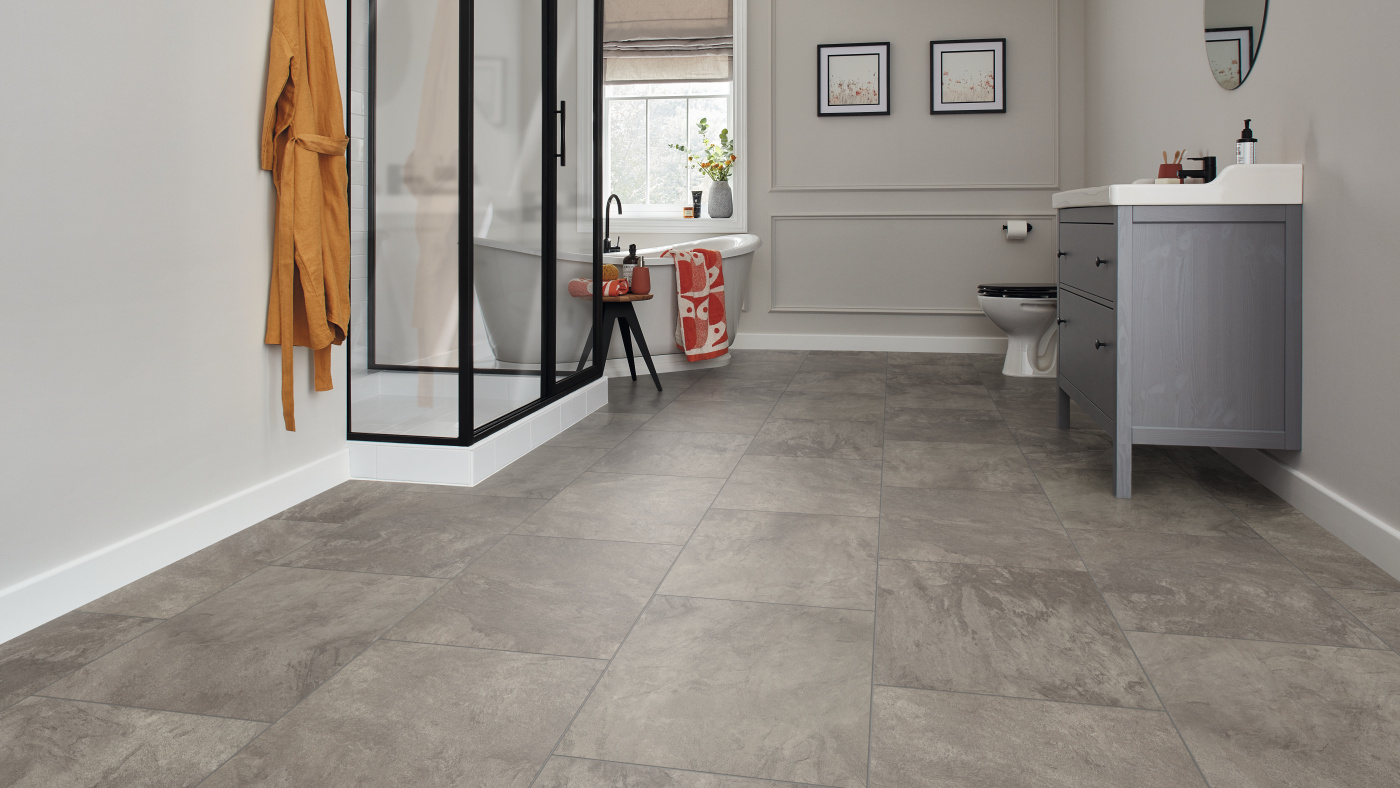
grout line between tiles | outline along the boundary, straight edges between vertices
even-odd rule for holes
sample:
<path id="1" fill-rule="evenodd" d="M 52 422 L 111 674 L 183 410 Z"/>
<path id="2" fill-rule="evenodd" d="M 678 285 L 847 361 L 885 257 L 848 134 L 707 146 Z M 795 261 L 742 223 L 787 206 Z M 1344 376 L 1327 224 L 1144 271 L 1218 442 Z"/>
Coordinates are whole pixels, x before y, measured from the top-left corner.
<path id="1" fill-rule="evenodd" d="M 894 689 L 922 692 L 939 693 L 982 697 L 1063 705 L 1113 709 L 1158 714 L 1165 714 L 1164 707 L 1155 709 L 1130 706 L 1119 706 L 1102 703 L 1045 698 L 1041 698 L 941 688 L 934 688 L 891 684 L 875 682 L 873 686 Z"/>
<path id="2" fill-rule="evenodd" d="M 66 702 L 91 704 L 117 708 L 127 708 L 162 713 L 177 714 L 255 723 L 270 727 L 271 723 L 265 720 L 260 720 L 199 712 L 184 711 L 156 708 L 131 704 L 73 698 L 53 695 L 45 695 L 40 692 L 27 696 Z"/>
<path id="3" fill-rule="evenodd" d="M 1198 634 L 1192 633 L 1160 632 L 1148 630 L 1124 630 L 1125 633 L 1129 633 L 1166 636 L 1173 637 L 1186 637 L 1213 640 L 1222 640 L 1323 648 L 1343 649 L 1364 652 L 1391 651 L 1388 645 L 1384 647 L 1371 647 L 1353 646 L 1323 643 L 1311 643 L 1295 641 L 1271 640 L 1253 638 Z"/>
<path id="4" fill-rule="evenodd" d="M 871 685 L 868 713 L 866 786 L 870 785 L 873 766 L 873 741 L 875 680 L 877 664 L 878 638 L 879 624 L 878 611 L 880 592 L 879 576 L 881 560 L 881 535 L 883 528 L 883 510 L 885 427 L 883 418 L 888 412 L 888 399 L 889 357 L 886 353 L 885 395 L 882 407 L 880 481 L 877 503 L 876 532 L 876 541 L 874 553 L 874 592 L 872 604 L 871 639 L 872 644 L 870 669 Z"/>
<path id="5" fill-rule="evenodd" d="M 836 786 L 814 783 L 800 783 L 770 778 L 756 778 L 743 775 L 719 772 L 714 772 L 671 766 L 662 766 L 658 765 L 569 755 L 550 755 L 556 757 L 582 761 L 610 764 L 616 764 L 651 769 L 657 769 L 694 774 L 736 778 L 744 780 L 768 782 L 784 786 L 798 786 L 798 788 L 837 788 Z"/>
<path id="6" fill-rule="evenodd" d="M 664 593 L 658 592 L 652 596 L 661 597 L 668 597 L 709 601 L 729 602 L 741 604 L 754 604 L 783 607 L 792 607 L 819 610 L 841 610 L 850 612 L 873 613 L 873 608 L 857 608 L 797 603 L 775 602 L 746 599 L 737 599 L 699 596 L 687 594 Z"/>
<path id="7" fill-rule="evenodd" d="M 611 657 L 594 657 L 570 654 L 482 646 L 478 646 L 410 639 L 401 637 L 396 638 L 386 637 L 381 637 L 374 642 L 400 643 L 467 650 L 472 651 L 484 651 L 535 656 L 541 656 L 597 662 L 605 662 Z"/>

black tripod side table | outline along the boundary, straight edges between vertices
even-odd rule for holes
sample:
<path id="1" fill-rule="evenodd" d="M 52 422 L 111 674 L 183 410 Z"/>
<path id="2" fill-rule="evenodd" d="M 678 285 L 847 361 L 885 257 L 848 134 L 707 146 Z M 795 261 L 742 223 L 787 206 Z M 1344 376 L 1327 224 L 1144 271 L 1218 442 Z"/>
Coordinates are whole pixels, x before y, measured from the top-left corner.
<path id="1" fill-rule="evenodd" d="M 633 306 L 633 302 L 653 299 L 653 294 L 629 294 L 620 296 L 603 296 L 603 345 L 605 349 L 610 346 L 614 324 L 621 323 L 621 338 L 626 351 L 629 370 L 633 381 L 637 380 L 631 337 L 635 336 L 636 342 L 656 387 L 658 391 L 662 391 L 662 386 L 650 355 Z M 576 371 L 582 371 L 593 349 L 594 341 L 594 332 L 590 330 Z"/>

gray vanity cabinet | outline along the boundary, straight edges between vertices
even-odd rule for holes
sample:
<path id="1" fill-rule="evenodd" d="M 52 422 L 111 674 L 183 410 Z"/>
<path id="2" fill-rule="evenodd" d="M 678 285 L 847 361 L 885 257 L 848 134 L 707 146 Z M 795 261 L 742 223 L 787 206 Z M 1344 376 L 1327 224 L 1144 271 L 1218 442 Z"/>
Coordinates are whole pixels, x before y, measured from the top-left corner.
<path id="1" fill-rule="evenodd" d="M 1231 205 L 1227 206 L 1101 206 L 1059 210 L 1059 425 L 1068 429 L 1071 398 L 1115 438 L 1115 496 L 1130 497 L 1132 444 L 1299 449 L 1301 437 L 1301 205 Z"/>

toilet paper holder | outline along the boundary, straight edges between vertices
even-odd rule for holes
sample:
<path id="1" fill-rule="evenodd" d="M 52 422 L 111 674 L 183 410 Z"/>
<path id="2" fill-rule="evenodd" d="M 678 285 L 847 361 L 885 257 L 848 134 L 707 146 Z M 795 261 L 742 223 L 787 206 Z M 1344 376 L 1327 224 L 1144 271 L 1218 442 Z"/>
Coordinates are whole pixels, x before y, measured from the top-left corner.
<path id="1" fill-rule="evenodd" d="M 1027 230 L 1028 232 L 1033 230 L 1033 224 L 1027 222 Z M 1008 230 L 1008 226 L 1004 224 L 1001 229 L 1004 231 Z"/>

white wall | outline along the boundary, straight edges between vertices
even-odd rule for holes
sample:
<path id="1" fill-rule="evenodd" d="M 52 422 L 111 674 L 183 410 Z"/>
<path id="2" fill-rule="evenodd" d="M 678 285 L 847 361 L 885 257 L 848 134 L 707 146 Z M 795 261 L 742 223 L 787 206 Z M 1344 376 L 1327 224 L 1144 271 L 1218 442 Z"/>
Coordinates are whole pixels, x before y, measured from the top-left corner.
<path id="1" fill-rule="evenodd" d="M 1049 195 L 1083 185 L 1083 25 L 1081 0 L 1002 0 L 974 3 L 957 0 L 894 0 L 854 4 L 840 0 L 751 0 L 749 14 L 748 182 L 751 186 L 749 228 L 766 242 L 756 257 L 740 346 L 748 335 L 761 335 L 770 343 L 795 334 L 835 336 L 866 347 L 938 347 L 937 338 L 960 338 L 962 349 L 994 346 L 1004 335 L 978 311 L 974 286 L 985 281 L 1053 281 L 1056 241 Z M 929 41 L 981 37 L 1007 39 L 1008 111 L 1005 115 L 930 115 Z M 892 42 L 891 116 L 822 118 L 816 116 L 816 48 L 819 43 Z M 1036 228 L 1026 242 L 1007 242 L 999 230 L 1005 218 L 1029 218 Z M 880 294 L 902 293 L 896 304 Z"/>
<path id="2" fill-rule="evenodd" d="M 273 193 L 269 174 L 259 170 L 259 142 L 272 3 L 112 2 L 70 0 L 58 3 L 8 3 L 0 36 L 0 79 L 4 82 L 0 148 L 0 334 L 5 341 L 0 478 L 0 641 L 227 534 L 235 523 L 344 476 L 345 390 L 313 393 L 309 351 L 296 351 L 297 434 L 282 430 L 278 348 L 263 345 L 270 262 Z M 80 568 L 53 577 L 85 577 L 86 586 L 19 586 L 148 530 L 174 522 L 180 535 L 91 572 Z M 345 7 L 332 1 L 329 15 L 344 75 Z M 201 509 L 231 496 L 243 502 L 233 520 Z M 296 471 L 320 460 L 318 482 Z M 336 352 L 335 383 L 343 384 L 344 356 Z M 238 494 L 262 485 L 252 499 Z"/>
<path id="3" fill-rule="evenodd" d="M 1394 344 L 1400 329 L 1395 293 L 1400 292 L 1400 274 L 1393 231 L 1400 206 L 1394 148 L 1400 113 L 1391 89 L 1400 75 L 1400 53 L 1392 40 L 1400 25 L 1400 5 L 1386 0 L 1342 0 L 1326 3 L 1275 0 L 1270 6 L 1261 52 L 1249 80 L 1235 92 L 1218 88 L 1208 69 L 1202 41 L 1202 3 L 1171 0 L 1088 0 L 1087 13 L 1088 180 L 1094 183 L 1122 182 L 1153 175 L 1161 150 L 1185 147 L 1221 157 L 1221 165 L 1233 163 L 1234 145 L 1244 118 L 1253 118 L 1259 161 L 1305 163 L 1304 248 L 1303 451 L 1274 453 L 1280 460 L 1380 523 L 1400 528 L 1400 410 L 1395 405 L 1400 379 Z M 1342 536 L 1357 545 L 1359 532 Z"/>

